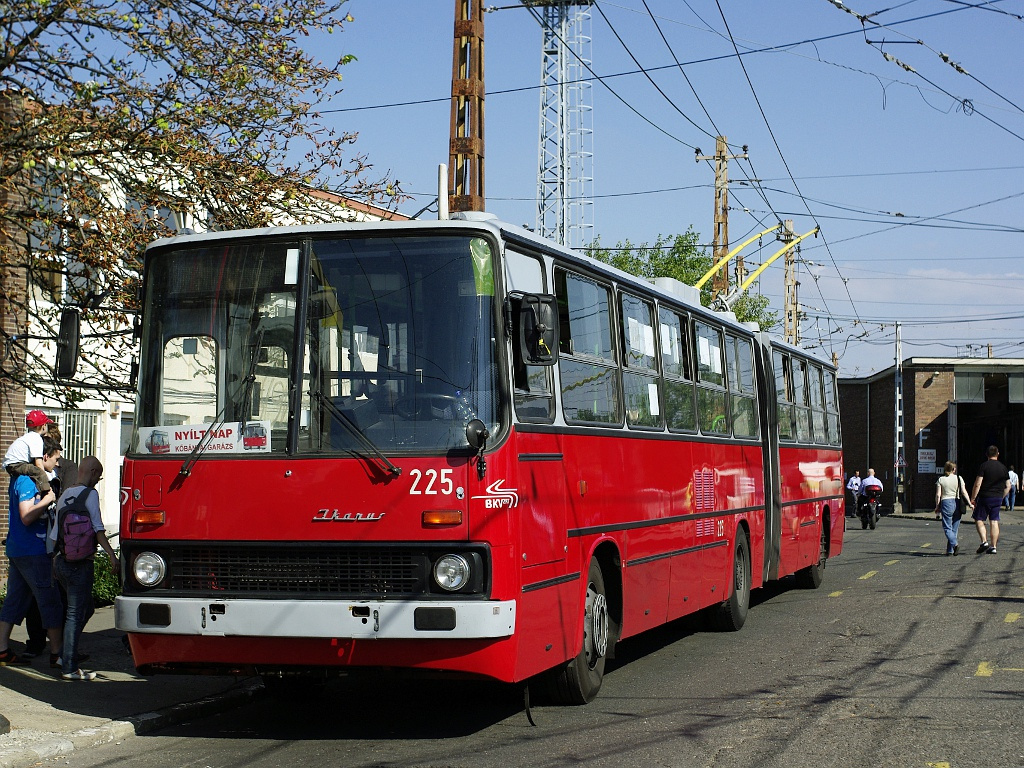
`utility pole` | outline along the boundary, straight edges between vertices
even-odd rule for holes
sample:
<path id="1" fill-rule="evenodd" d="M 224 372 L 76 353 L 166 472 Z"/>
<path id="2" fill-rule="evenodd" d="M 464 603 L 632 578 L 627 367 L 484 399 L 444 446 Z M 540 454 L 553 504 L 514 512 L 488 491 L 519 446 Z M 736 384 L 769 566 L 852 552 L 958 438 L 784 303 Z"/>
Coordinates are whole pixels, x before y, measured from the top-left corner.
<path id="1" fill-rule="evenodd" d="M 799 322 L 798 283 L 795 277 L 795 248 L 786 252 L 784 265 L 784 281 L 785 285 L 784 302 L 784 337 L 786 341 L 794 345 L 799 345 Z M 789 244 L 794 238 L 793 220 L 785 220 L 782 233 L 779 238 L 783 242 Z"/>
<path id="2" fill-rule="evenodd" d="M 726 136 L 716 136 L 716 150 L 714 156 L 701 155 L 699 148 L 695 150 L 695 158 L 696 162 L 715 160 L 715 202 L 714 215 L 713 258 L 716 263 L 725 256 L 729 249 L 728 224 L 728 161 L 734 159 L 744 159 L 748 157 L 746 144 L 742 149 L 742 155 L 728 155 Z M 712 292 L 713 298 L 729 293 L 729 278 L 727 265 L 723 265 L 715 275 L 712 282 Z M 737 254 L 735 272 L 738 285 L 744 281 L 745 269 L 742 256 Z"/>
<path id="3" fill-rule="evenodd" d="M 484 210 L 484 30 L 481 0 L 456 0 L 455 9 L 450 135 L 449 180 L 449 206 L 451 211 L 480 211 Z"/>
<path id="4" fill-rule="evenodd" d="M 895 443 L 894 470 L 894 512 L 902 511 L 903 482 L 906 460 L 904 454 L 904 419 L 903 396 L 902 348 L 901 339 L 901 324 L 898 320 L 895 324 Z"/>

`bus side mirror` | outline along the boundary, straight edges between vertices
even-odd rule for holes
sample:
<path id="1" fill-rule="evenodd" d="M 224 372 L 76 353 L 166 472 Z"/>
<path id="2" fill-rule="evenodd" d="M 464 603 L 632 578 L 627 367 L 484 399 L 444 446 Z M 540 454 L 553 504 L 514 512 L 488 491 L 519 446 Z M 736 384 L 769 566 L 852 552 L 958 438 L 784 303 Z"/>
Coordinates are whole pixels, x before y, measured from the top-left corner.
<path id="1" fill-rule="evenodd" d="M 57 350 L 55 368 L 55 374 L 58 379 L 70 379 L 74 377 L 77 371 L 79 352 L 80 324 L 80 317 L 78 309 L 69 307 L 62 310 L 57 341 Z"/>
<path id="2" fill-rule="evenodd" d="M 557 362 L 558 338 L 558 326 L 556 298 L 551 295 L 526 294 L 522 296 L 519 314 L 519 328 L 518 341 L 519 351 L 524 363 L 529 365 L 552 366 Z"/>

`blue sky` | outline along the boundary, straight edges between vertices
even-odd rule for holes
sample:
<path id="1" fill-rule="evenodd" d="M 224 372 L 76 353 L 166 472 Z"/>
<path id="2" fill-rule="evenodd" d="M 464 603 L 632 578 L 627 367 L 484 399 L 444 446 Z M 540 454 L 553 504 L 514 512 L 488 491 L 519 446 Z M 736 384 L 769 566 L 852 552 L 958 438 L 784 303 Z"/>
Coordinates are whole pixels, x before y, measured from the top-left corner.
<path id="1" fill-rule="evenodd" d="M 845 6 L 871 19 L 868 25 L 826 0 L 645 0 L 601 1 L 592 13 L 592 68 L 617 94 L 594 82 L 594 232 L 606 246 L 627 239 L 637 244 L 693 227 L 708 244 L 712 236 L 714 171 L 708 164 L 694 162 L 694 146 L 712 154 L 717 131 L 737 147 L 747 144 L 750 159 L 730 164 L 730 239 L 734 244 L 783 218 L 793 218 L 797 234 L 821 225 L 822 237 L 803 241 L 799 269 L 802 343 L 838 355 L 842 375 L 863 375 L 893 365 L 895 321 L 902 321 L 903 356 L 979 356 L 1024 357 L 1022 235 L 1024 231 L 1024 91 L 1020 71 L 1024 40 L 1024 0 L 854 0 Z M 454 0 L 351 0 L 344 8 L 354 17 L 341 34 L 309 41 L 312 50 L 326 58 L 351 53 L 358 59 L 344 69 L 343 94 L 324 106 L 326 124 L 360 132 L 356 147 L 380 172 L 389 171 L 411 197 L 400 209 L 411 215 L 435 198 L 437 165 L 447 162 Z M 486 192 L 489 210 L 515 224 L 535 224 L 541 28 L 525 9 L 516 8 L 486 13 Z M 783 303 L 782 260 L 767 269 L 757 286 L 779 311 Z M 780 247 L 770 235 L 744 252 L 750 270 Z M 625 44 L 665 95 L 639 72 Z M 958 73 L 941 55 L 969 72 Z M 693 90 L 674 63 L 678 58 Z"/>

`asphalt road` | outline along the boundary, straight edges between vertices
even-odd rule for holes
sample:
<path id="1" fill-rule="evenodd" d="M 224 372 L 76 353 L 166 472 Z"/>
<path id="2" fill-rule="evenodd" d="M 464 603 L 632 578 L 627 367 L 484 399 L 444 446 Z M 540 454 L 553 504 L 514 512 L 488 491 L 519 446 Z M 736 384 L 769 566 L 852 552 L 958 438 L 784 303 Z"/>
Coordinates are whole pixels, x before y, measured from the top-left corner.
<path id="1" fill-rule="evenodd" d="M 61 765 L 148 768 L 171 766 L 356 766 L 509 768 L 513 766 L 688 766 L 792 768 L 811 766 L 933 767 L 1024 766 L 1024 590 L 1018 569 L 1024 549 L 1024 525 L 1004 526 L 999 555 L 977 555 L 973 526 L 962 529 L 960 557 L 946 557 L 938 523 L 886 518 L 875 531 L 848 530 L 844 555 L 830 562 L 821 589 L 803 592 L 786 581 L 756 593 L 746 625 L 739 633 L 705 632 L 698 620 L 685 620 L 621 644 L 598 700 L 584 707 L 533 706 L 533 727 L 524 713 L 521 691 L 487 683 L 415 682 L 391 676 L 333 681 L 320 696 L 284 701 L 266 696 L 232 712 L 76 754 Z"/>

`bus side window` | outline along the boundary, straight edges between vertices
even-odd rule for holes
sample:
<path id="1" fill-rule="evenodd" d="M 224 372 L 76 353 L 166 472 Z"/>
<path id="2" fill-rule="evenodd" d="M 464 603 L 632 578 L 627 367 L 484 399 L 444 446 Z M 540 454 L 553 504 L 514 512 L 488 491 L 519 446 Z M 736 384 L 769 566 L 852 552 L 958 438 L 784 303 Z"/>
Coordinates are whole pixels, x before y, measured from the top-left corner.
<path id="1" fill-rule="evenodd" d="M 664 377 L 665 401 L 665 416 L 668 427 L 673 431 L 696 431 L 696 411 L 694 401 L 694 389 L 687 320 L 674 312 L 666 308 L 659 308 L 662 365 Z"/>
<path id="2" fill-rule="evenodd" d="M 566 422 L 621 425 L 622 419 L 619 372 L 615 357 L 611 328 L 612 311 L 609 288 L 593 280 L 562 269 L 556 269 L 555 276 L 559 312 L 560 342 L 561 354 L 558 361 L 560 373 L 562 406 Z"/>
<path id="3" fill-rule="evenodd" d="M 841 445 L 841 436 L 839 412 L 836 376 L 834 371 L 825 371 L 825 397 L 827 416 L 827 423 L 829 443 L 836 446 Z"/>
<path id="4" fill-rule="evenodd" d="M 754 437 L 758 435 L 757 403 L 753 367 L 752 346 L 750 340 L 729 335 L 728 340 L 728 368 L 730 383 L 730 397 L 734 435 L 742 437 Z"/>
<path id="5" fill-rule="evenodd" d="M 794 409 L 792 403 L 792 389 L 791 360 L 789 355 L 777 350 L 773 350 L 773 365 L 775 377 L 777 408 L 778 433 L 781 440 L 793 440 L 795 436 L 795 424 Z"/>
<path id="6" fill-rule="evenodd" d="M 623 292 L 620 297 L 622 327 L 621 332 L 623 348 L 623 388 L 627 424 L 631 427 L 661 428 L 661 416 L 660 393 L 653 307 L 650 303 Z"/>
<path id="7" fill-rule="evenodd" d="M 525 422 L 537 422 L 550 423 L 554 417 L 554 400 L 550 367 L 526 364 L 522 358 L 517 341 L 522 294 L 541 294 L 546 291 L 542 265 L 539 260 L 508 248 L 506 254 L 506 280 L 509 292 L 517 292 L 510 296 L 507 306 L 513 328 L 512 359 L 513 396 L 516 413 L 519 419 Z"/>
<path id="8" fill-rule="evenodd" d="M 811 409 L 813 437 L 814 442 L 821 444 L 828 443 L 826 429 L 826 418 L 822 387 L 822 375 L 821 366 L 811 363 L 808 367 L 808 386 Z"/>
<path id="9" fill-rule="evenodd" d="M 698 424 L 702 432 L 712 434 L 728 434 L 730 430 L 726 373 L 721 329 L 699 321 L 694 323 L 697 348 L 698 378 L 697 398 Z"/>
<path id="10" fill-rule="evenodd" d="M 794 357 L 792 369 L 793 393 L 793 400 L 795 404 L 796 438 L 798 442 L 811 442 L 813 438 L 811 430 L 809 402 L 807 386 L 807 361 Z"/>

